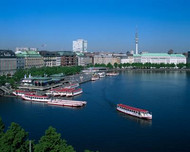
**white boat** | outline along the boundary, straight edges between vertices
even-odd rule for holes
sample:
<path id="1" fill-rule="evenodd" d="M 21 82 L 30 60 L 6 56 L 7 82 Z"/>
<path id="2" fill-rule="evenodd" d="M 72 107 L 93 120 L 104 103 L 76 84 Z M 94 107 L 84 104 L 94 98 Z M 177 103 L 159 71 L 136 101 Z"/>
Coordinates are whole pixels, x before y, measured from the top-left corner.
<path id="1" fill-rule="evenodd" d="M 86 105 L 87 102 L 85 101 L 78 101 L 68 100 L 56 99 L 51 100 L 53 101 L 47 102 L 47 104 L 52 105 L 62 106 L 75 107 L 81 107 L 85 105 Z"/>
<path id="2" fill-rule="evenodd" d="M 134 116 L 139 118 L 151 120 L 152 118 L 152 114 L 147 111 L 147 110 L 136 108 L 122 104 L 117 104 L 117 110 L 126 114 Z"/>
<path id="3" fill-rule="evenodd" d="M 106 73 L 106 76 L 116 76 L 120 74 L 117 72 L 110 72 L 112 73 L 108 72 L 110 73 Z"/>
<path id="4" fill-rule="evenodd" d="M 14 93 L 13 94 L 16 96 L 22 97 L 24 94 L 35 94 L 35 92 L 26 91 L 20 90 L 16 90 L 12 92 Z"/>
<path id="5" fill-rule="evenodd" d="M 82 88 L 78 88 L 80 89 L 71 89 L 67 91 L 66 96 L 69 97 L 75 96 L 81 94 L 83 92 Z"/>
<path id="6" fill-rule="evenodd" d="M 100 78 L 102 78 L 106 76 L 105 73 L 106 72 L 100 72 L 102 73 L 98 73 Z"/>
<path id="7" fill-rule="evenodd" d="M 94 81 L 99 80 L 99 76 L 100 75 L 96 74 L 92 76 L 91 80 Z"/>
<path id="8" fill-rule="evenodd" d="M 22 99 L 30 101 L 43 102 L 47 102 L 51 101 L 51 98 L 47 96 L 36 95 L 28 94 L 24 94 L 22 97 Z"/>

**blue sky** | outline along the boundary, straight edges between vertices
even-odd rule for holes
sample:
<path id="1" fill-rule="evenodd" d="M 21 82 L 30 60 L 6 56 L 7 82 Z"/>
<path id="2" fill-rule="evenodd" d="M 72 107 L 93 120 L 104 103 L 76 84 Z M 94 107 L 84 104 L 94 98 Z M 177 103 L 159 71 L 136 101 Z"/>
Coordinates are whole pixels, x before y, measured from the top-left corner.
<path id="1" fill-rule="evenodd" d="M 182 52 L 190 50 L 190 1 L 188 0 L 0 0 L 0 48 L 5 49 L 14 49 L 18 46 L 36 47 L 40 49 L 43 43 L 47 46 L 41 49 L 54 50 L 72 50 L 72 41 L 81 38 L 88 40 L 88 51 L 105 51 L 124 52 L 136 49 L 134 42 L 136 26 L 138 27 L 139 39 L 139 47 L 140 51 L 159 52 L 166 52 L 170 49 L 172 49 L 176 52 Z"/>

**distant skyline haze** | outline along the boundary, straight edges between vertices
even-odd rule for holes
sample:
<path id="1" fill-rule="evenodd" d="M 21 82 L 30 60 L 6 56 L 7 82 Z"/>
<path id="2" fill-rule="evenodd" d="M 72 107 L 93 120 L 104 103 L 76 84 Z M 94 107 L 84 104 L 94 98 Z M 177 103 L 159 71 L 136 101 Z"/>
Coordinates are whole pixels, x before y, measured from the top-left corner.
<path id="1" fill-rule="evenodd" d="M 190 1 L 186 0 L 105 0 L 46 0 L 34 1 L 26 0 L 2 0 L 0 3 L 1 14 L 0 12 L 0 49 L 10 49 L 15 50 L 16 47 L 36 47 L 40 49 L 53 50 L 72 50 L 72 41 L 78 39 L 84 39 L 88 41 L 88 51 L 103 51 L 126 52 L 131 50 L 135 50 L 135 38 L 136 26 L 138 27 L 139 45 L 139 52 L 143 51 L 154 52 L 166 52 L 172 48 L 175 52 L 181 52 L 190 51 L 190 8 L 189 10 Z"/>

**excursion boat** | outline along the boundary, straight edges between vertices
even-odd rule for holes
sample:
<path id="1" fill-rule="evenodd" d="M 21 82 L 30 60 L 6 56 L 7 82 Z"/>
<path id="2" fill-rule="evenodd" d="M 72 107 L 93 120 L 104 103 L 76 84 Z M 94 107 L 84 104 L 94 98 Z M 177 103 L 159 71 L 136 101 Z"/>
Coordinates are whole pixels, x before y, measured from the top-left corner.
<path id="1" fill-rule="evenodd" d="M 121 104 L 117 104 L 117 110 L 126 114 L 134 116 L 139 118 L 151 120 L 152 118 L 152 114 L 150 113 L 146 110 L 132 107 L 127 105 Z"/>
<path id="2" fill-rule="evenodd" d="M 66 95 L 66 91 L 70 89 L 58 88 L 57 89 L 53 89 L 47 92 L 46 91 L 46 95 L 59 96 L 65 96 Z"/>
<path id="3" fill-rule="evenodd" d="M 47 96 L 36 95 L 28 94 L 24 94 L 22 97 L 22 99 L 30 101 L 43 102 L 47 102 L 51 101 L 51 98 Z"/>
<path id="4" fill-rule="evenodd" d="M 85 101 L 78 101 L 68 100 L 56 99 L 51 100 L 53 101 L 47 102 L 47 104 L 52 105 L 60 106 L 75 107 L 81 107 L 85 105 L 86 105 L 87 102 Z"/>
<path id="5" fill-rule="evenodd" d="M 75 96 L 81 94 L 83 92 L 82 88 L 77 88 L 79 89 L 71 89 L 66 92 L 66 96 L 69 97 Z"/>
<path id="6" fill-rule="evenodd" d="M 120 74 L 117 72 L 112 72 L 110 73 L 110 72 L 105 74 L 108 76 L 116 76 Z"/>
<path id="7" fill-rule="evenodd" d="M 22 97 L 24 94 L 35 94 L 35 92 L 32 92 L 20 90 L 17 90 L 13 91 L 13 94 L 16 96 Z"/>
<path id="8" fill-rule="evenodd" d="M 68 89 L 75 88 L 79 87 L 79 83 L 75 83 L 71 84 L 67 86 L 63 87 Z"/>
<path id="9" fill-rule="evenodd" d="M 99 75 L 93 75 L 91 79 L 93 81 L 99 80 Z"/>

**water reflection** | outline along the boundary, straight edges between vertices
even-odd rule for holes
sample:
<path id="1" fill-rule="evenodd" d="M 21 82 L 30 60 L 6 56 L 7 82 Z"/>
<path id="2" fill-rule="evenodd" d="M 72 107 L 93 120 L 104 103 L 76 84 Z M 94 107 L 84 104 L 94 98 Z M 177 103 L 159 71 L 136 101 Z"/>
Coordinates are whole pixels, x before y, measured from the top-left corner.
<path id="1" fill-rule="evenodd" d="M 142 126 L 152 126 L 152 120 L 141 119 L 137 117 L 131 116 L 117 111 L 118 115 L 128 120 L 133 121 L 140 124 Z"/>

